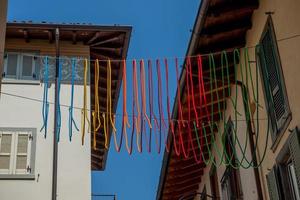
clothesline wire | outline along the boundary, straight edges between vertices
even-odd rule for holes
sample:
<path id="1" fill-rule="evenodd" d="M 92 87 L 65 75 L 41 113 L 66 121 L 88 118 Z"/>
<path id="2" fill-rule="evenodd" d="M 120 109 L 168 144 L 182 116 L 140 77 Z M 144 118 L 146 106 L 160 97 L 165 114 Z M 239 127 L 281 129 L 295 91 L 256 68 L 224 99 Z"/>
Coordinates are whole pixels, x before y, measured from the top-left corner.
<path id="1" fill-rule="evenodd" d="M 218 55 L 224 52 L 225 51 L 216 51 L 218 52 L 211 53 L 207 53 L 203 54 L 187 56 L 181 57 L 183 56 L 177 57 L 166 57 L 158 58 L 152 59 L 154 58 L 149 58 L 143 59 L 145 58 L 140 58 L 134 59 L 136 58 L 126 59 L 90 59 L 82 57 L 78 57 L 77 60 L 79 61 L 83 61 L 86 59 L 91 62 L 95 62 L 97 60 L 100 62 L 106 62 L 109 60 L 112 62 L 121 62 L 124 60 L 128 61 L 139 60 L 154 60 L 159 59 L 157 60 L 168 59 L 180 59 L 184 60 L 188 57 L 191 58 L 195 58 L 199 56 L 200 55 L 203 57 L 209 56 L 212 55 Z M 36 57 L 41 58 L 47 57 L 52 59 L 56 59 L 56 56 L 37 55 L 36 54 L 22 53 L 23 55 L 28 56 Z M 277 42 L 280 42 L 300 37 L 300 34 L 296 34 L 286 37 L 282 38 L 277 40 Z M 245 49 L 243 48 L 251 49 L 256 47 L 258 45 L 253 45 L 255 46 L 251 46 L 239 48 L 240 49 Z M 67 57 L 68 56 L 63 56 L 59 58 L 60 60 L 67 59 L 62 57 Z M 0 52 L 0 54 L 5 54 L 5 52 Z"/>
<path id="2" fill-rule="evenodd" d="M 25 96 L 15 94 L 11 93 L 7 93 L 7 92 L 0 91 L 0 93 L 4 95 L 13 97 L 22 99 L 29 100 L 41 103 L 43 103 L 43 101 L 39 99 Z M 62 107 L 70 108 L 70 106 L 65 104 L 60 104 L 61 108 Z M 118 116 L 122 117 L 123 115 L 124 114 L 113 113 L 112 111 L 112 114 Z M 73 108 L 79 110 L 83 110 L 81 109 L 83 108 L 74 106 Z M 269 120 L 266 118 L 261 118 L 257 120 L 263 120 L 261 121 Z M 237 119 L 237 121 L 248 121 L 245 119 Z M 54 104 L 54 102 L 50 102 L 49 100 L 49 104 L 55 105 Z M 133 117 L 133 115 L 128 114 L 128 117 Z M 170 119 L 176 121 L 181 121 L 177 119 L 176 119 Z M 104 111 L 103 111 L 100 113 L 108 113 Z M 188 120 L 180 120 L 187 122 Z M 91 111 L 91 109 L 86 109 L 89 111 Z M 163 118 L 166 120 L 168 120 L 168 118 Z M 157 118 L 160 119 L 164 119 L 162 118 Z M 137 117 L 136 114 L 135 117 Z M 256 120 L 258 119 L 253 119 Z M 204 120 L 203 122 L 205 122 Z"/>

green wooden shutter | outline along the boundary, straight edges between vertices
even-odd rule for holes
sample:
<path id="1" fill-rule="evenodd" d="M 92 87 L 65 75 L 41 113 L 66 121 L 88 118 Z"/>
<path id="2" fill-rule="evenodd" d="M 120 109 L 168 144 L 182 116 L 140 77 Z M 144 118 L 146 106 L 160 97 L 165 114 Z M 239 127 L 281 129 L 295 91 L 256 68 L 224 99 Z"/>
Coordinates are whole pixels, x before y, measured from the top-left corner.
<path id="1" fill-rule="evenodd" d="M 261 41 L 264 58 L 265 65 L 264 66 L 264 77 L 266 85 L 265 86 L 266 92 L 269 92 L 270 99 L 268 99 L 268 103 L 273 105 L 268 108 L 272 110 L 273 118 L 275 118 L 276 128 L 275 130 L 278 131 L 282 128 L 289 114 L 289 110 L 287 100 L 285 97 L 284 87 L 284 83 L 282 79 L 281 71 L 281 67 L 278 50 L 273 28 L 270 20 L 268 23 L 268 27 Z"/>
<path id="2" fill-rule="evenodd" d="M 271 171 L 266 175 L 268 188 L 270 200 L 280 200 L 278 188 L 276 176 L 276 167 L 273 167 Z"/>
<path id="3" fill-rule="evenodd" d="M 295 173 L 296 174 L 299 191 L 300 191 L 300 156 L 300 149 L 299 134 L 300 134 L 298 129 L 297 126 L 291 134 L 289 140 L 289 146 L 291 158 L 294 165 Z"/>

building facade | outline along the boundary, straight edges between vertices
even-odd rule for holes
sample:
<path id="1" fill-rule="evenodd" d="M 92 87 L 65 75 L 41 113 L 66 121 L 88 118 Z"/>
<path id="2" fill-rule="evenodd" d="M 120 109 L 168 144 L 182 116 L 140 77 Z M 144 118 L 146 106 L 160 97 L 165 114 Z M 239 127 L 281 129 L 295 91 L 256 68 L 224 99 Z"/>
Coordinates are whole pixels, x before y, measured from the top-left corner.
<path id="1" fill-rule="evenodd" d="M 299 2 L 293 0 L 283 1 L 246 1 L 242 3 L 237 1 L 221 1 L 209 0 L 202 2 L 194 28 L 194 33 L 200 33 L 192 36 L 187 55 L 198 55 L 209 53 L 217 54 L 221 51 L 226 50 L 228 56 L 229 68 L 233 70 L 231 74 L 237 82 L 232 81 L 228 86 L 217 86 L 209 89 L 208 95 L 219 93 L 220 100 L 214 99 L 225 106 L 221 109 L 222 115 L 217 123 L 218 129 L 212 132 L 215 137 L 215 147 L 210 137 L 210 149 L 216 164 L 197 163 L 183 158 L 175 158 L 174 152 L 165 155 L 158 191 L 157 199 L 272 199 L 299 199 L 300 184 L 299 157 L 300 152 L 299 111 L 300 97 L 297 92 L 297 78 L 300 73 L 298 67 L 300 60 L 296 53 L 299 49 L 300 38 L 299 19 Z M 217 149 L 226 149 L 227 154 L 235 158 L 231 164 L 221 163 L 222 156 L 218 155 Z M 185 73 L 183 70 L 181 85 L 183 103 L 185 98 Z M 252 73 L 252 80 L 245 81 L 247 64 Z M 207 81 L 222 80 L 222 75 L 217 73 L 216 77 Z M 236 64 L 232 57 L 237 54 L 241 55 Z M 245 49 L 249 54 L 249 58 L 245 64 Z M 229 86 L 230 95 L 222 95 L 222 91 L 228 91 Z M 239 139 L 241 148 L 234 141 L 235 137 Z M 209 99 L 208 104 L 209 110 L 214 103 Z M 221 61 L 221 57 L 215 56 L 217 63 Z M 234 167 L 237 162 L 245 167 Z M 202 146 L 205 156 L 209 152 Z M 230 102 L 237 97 L 236 105 Z M 178 118 L 176 109 L 172 116 Z M 208 66 L 204 57 L 203 66 Z M 238 49 L 239 53 L 234 54 L 234 49 Z M 249 147 L 242 151 L 244 146 Z M 220 66 L 216 63 L 216 69 Z M 195 88 L 199 85 L 194 83 Z"/>
<path id="2" fill-rule="evenodd" d="M 87 116 L 89 121 L 93 120 L 91 111 L 95 106 L 94 59 L 120 59 L 126 57 L 131 27 L 110 27 L 86 25 L 61 24 L 41 23 L 42 24 L 12 22 L 7 24 L 2 79 L 2 86 L 0 104 L 0 199 L 7 200 L 28 199 L 51 199 L 52 193 L 53 149 L 54 123 L 54 102 L 55 86 L 54 82 L 56 49 L 55 40 L 55 31 L 58 27 L 60 33 L 59 44 L 61 74 L 60 99 L 61 120 L 60 137 L 58 144 L 57 187 L 57 199 L 91 199 L 91 170 L 104 170 L 106 155 L 108 150 L 104 148 L 104 137 L 98 131 L 96 138 L 90 137 L 94 129 L 86 120 L 84 143 L 82 145 L 82 109 L 86 100 Z M 43 98 L 46 77 L 45 72 L 47 64 L 48 70 L 48 96 L 49 108 L 47 134 L 45 138 L 45 129 L 41 130 L 44 124 L 43 115 Z M 79 130 L 73 126 L 72 137 L 71 141 L 69 135 L 70 105 L 72 94 L 71 90 L 72 66 L 72 59 L 75 60 L 73 112 L 73 118 Z M 113 76 L 111 90 L 113 91 L 112 100 L 114 106 L 117 101 L 121 79 L 117 76 Z M 84 62 L 86 58 L 88 62 L 87 83 L 86 87 L 87 95 L 84 101 Z M 100 77 L 100 83 L 106 83 L 106 67 L 101 61 L 100 72 L 105 75 Z M 98 91 L 100 95 L 106 96 L 106 84 L 102 84 Z M 116 75 L 123 68 L 117 64 L 112 66 Z M 106 101 L 99 99 L 101 109 L 106 108 Z M 96 139 L 97 145 L 91 149 L 91 145 Z M 110 49 L 109 53 L 104 49 Z"/>

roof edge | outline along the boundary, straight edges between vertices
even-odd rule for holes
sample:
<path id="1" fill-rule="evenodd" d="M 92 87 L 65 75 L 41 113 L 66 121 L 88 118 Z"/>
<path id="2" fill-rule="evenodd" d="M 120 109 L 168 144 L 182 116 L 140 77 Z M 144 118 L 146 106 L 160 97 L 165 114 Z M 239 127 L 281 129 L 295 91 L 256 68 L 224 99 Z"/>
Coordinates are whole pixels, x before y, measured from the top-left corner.
<path id="1" fill-rule="evenodd" d="M 95 25 L 91 24 L 67 23 L 45 23 L 47 22 L 38 23 L 22 21 L 23 22 L 7 22 L 7 28 L 29 28 L 29 27 L 49 30 L 50 29 L 54 29 L 59 28 L 63 30 L 75 30 L 73 29 L 80 30 L 90 30 L 99 31 L 97 30 L 106 31 L 127 31 L 131 32 L 132 30 L 132 26 L 124 25 L 125 26 L 119 25 L 110 25 L 112 26 L 106 25 Z"/>

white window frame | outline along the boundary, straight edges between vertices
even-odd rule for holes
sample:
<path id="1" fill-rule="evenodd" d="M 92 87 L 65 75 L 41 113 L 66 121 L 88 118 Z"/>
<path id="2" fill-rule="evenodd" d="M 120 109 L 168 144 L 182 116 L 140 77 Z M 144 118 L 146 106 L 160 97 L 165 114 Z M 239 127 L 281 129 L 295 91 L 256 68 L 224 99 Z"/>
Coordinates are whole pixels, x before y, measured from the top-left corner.
<path id="1" fill-rule="evenodd" d="M 5 155 L 10 155 L 10 165 L 9 169 L 0 169 L 0 180 L 3 179 L 34 179 L 35 156 L 36 140 L 36 129 L 32 128 L 12 128 L 6 127 L 4 128 L 0 128 L 0 132 L 1 136 L 4 135 L 12 135 L 11 148 L 11 152 L 9 153 L 5 153 Z M 18 144 L 18 136 L 20 135 L 28 135 L 27 152 L 28 153 L 19 153 L 17 152 Z M 26 155 L 27 157 L 26 164 L 26 168 L 24 169 L 16 169 L 17 159 L 18 154 L 19 155 Z M 2 136 L 0 139 L 0 146 L 1 144 L 1 140 Z M 2 156 L 3 154 L 4 153 L 0 153 Z"/>
<path id="2" fill-rule="evenodd" d="M 12 139 L 11 137 L 11 149 L 9 153 L 1 153 L 0 151 L 0 155 L 7 156 L 9 156 L 10 160 L 9 167 L 9 169 L 0 169 L 0 174 L 12 174 L 13 159 L 11 159 L 14 145 L 13 142 L 14 142 L 13 139 L 13 133 L 5 132 L 2 133 L 4 134 L 0 134 L 1 135 L 0 140 L 0 150 L 1 148 L 2 140 L 2 136 L 5 135 L 11 135 Z"/>
<path id="3" fill-rule="evenodd" d="M 6 52 L 6 56 L 7 55 L 4 60 L 4 68 L 5 76 L 3 77 L 4 81 L 6 79 L 11 80 L 9 79 L 18 80 L 37 80 L 38 75 L 36 72 L 36 57 L 32 56 L 31 57 L 32 61 L 31 76 L 24 76 L 23 73 L 23 60 L 24 56 L 29 56 L 25 53 L 17 52 L 13 52 L 13 51 L 11 52 Z M 7 75 L 8 60 L 10 54 L 17 55 L 17 65 L 16 74 L 15 76 Z M 36 77 L 36 78 L 33 77 L 34 73 Z"/>
<path id="4" fill-rule="evenodd" d="M 36 77 L 37 75 L 35 71 L 36 65 L 36 57 L 32 56 L 31 57 L 32 63 L 31 70 L 31 76 L 24 76 L 23 73 L 23 62 L 24 56 L 29 57 L 31 56 L 23 55 L 25 54 L 20 54 L 19 57 L 19 67 L 18 67 L 20 71 L 19 72 L 19 79 L 26 80 L 35 80 L 37 79 L 33 77 L 34 73 Z"/>

